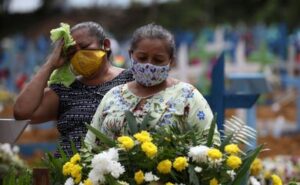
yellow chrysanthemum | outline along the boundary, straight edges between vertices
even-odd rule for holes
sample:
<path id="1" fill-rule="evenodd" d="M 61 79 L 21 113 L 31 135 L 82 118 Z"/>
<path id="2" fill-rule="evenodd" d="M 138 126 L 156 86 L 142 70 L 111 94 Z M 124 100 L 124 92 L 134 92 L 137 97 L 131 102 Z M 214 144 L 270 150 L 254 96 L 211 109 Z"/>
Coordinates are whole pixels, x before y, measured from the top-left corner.
<path id="1" fill-rule="evenodd" d="M 183 170 L 188 166 L 188 162 L 186 157 L 177 157 L 173 163 L 173 167 L 178 171 L 182 171 Z"/>
<path id="2" fill-rule="evenodd" d="M 149 158 L 153 158 L 157 153 L 157 146 L 155 145 L 151 142 L 145 142 L 141 145 L 142 151 L 144 151 Z"/>
<path id="3" fill-rule="evenodd" d="M 282 185 L 282 181 L 280 177 L 274 174 L 270 177 L 272 178 L 273 185 Z"/>
<path id="4" fill-rule="evenodd" d="M 242 163 L 242 160 L 240 159 L 241 158 L 234 155 L 232 155 L 228 157 L 226 161 L 227 166 L 228 166 L 233 169 L 236 169 L 240 167 Z"/>
<path id="5" fill-rule="evenodd" d="M 80 182 L 81 178 L 81 173 L 82 167 L 79 165 L 74 165 L 71 171 L 71 175 L 74 179 L 75 177 L 75 181 L 76 183 L 79 179 Z"/>
<path id="6" fill-rule="evenodd" d="M 168 160 L 164 160 L 158 163 L 160 164 L 157 165 L 157 169 L 160 173 L 164 174 L 167 174 L 171 172 L 172 164 L 172 162 L 171 161 L 167 159 Z"/>
<path id="7" fill-rule="evenodd" d="M 218 180 L 215 178 L 214 178 L 210 180 L 210 185 L 218 185 Z"/>
<path id="8" fill-rule="evenodd" d="M 263 174 L 265 179 L 270 179 L 272 174 L 271 173 L 270 171 L 265 171 L 264 174 Z"/>
<path id="9" fill-rule="evenodd" d="M 208 152 L 208 156 L 209 158 L 214 160 L 221 159 L 222 158 L 222 154 L 220 150 L 213 148 L 211 149 L 209 149 Z"/>
<path id="10" fill-rule="evenodd" d="M 230 145 L 226 145 L 225 148 L 225 152 L 229 154 L 234 155 L 238 154 L 240 151 L 240 150 L 237 144 L 228 144 Z"/>
<path id="11" fill-rule="evenodd" d="M 137 184 L 142 184 L 144 181 L 144 174 L 140 169 L 139 171 L 135 173 L 134 178 Z"/>
<path id="12" fill-rule="evenodd" d="M 175 185 L 173 183 L 169 182 L 168 182 L 164 185 Z"/>
<path id="13" fill-rule="evenodd" d="M 81 160 L 81 158 L 79 154 L 77 153 L 74 155 L 73 156 L 70 160 L 71 163 L 76 164 Z"/>
<path id="14" fill-rule="evenodd" d="M 77 184 L 81 181 L 82 175 L 81 174 L 77 176 L 76 175 L 74 182 Z"/>
<path id="15" fill-rule="evenodd" d="M 250 168 L 250 172 L 252 176 L 257 176 L 259 174 L 263 167 L 262 163 L 260 159 L 256 158 L 252 163 Z"/>
<path id="16" fill-rule="evenodd" d="M 134 136 L 138 141 L 142 143 L 147 142 L 151 142 L 152 140 L 152 138 L 149 132 L 145 131 L 141 131 L 141 132 L 134 134 Z"/>
<path id="17" fill-rule="evenodd" d="M 84 185 L 93 185 L 92 181 L 89 179 L 87 179 L 84 181 Z"/>
<path id="18" fill-rule="evenodd" d="M 122 147 L 126 149 L 127 150 L 129 150 L 133 148 L 134 146 L 134 142 L 130 137 L 126 136 L 122 136 L 117 138 L 118 142 L 120 142 L 121 146 Z"/>
<path id="19" fill-rule="evenodd" d="M 71 174 L 71 171 L 74 165 L 74 164 L 70 162 L 66 162 L 63 167 L 63 175 L 67 176 L 67 175 Z"/>

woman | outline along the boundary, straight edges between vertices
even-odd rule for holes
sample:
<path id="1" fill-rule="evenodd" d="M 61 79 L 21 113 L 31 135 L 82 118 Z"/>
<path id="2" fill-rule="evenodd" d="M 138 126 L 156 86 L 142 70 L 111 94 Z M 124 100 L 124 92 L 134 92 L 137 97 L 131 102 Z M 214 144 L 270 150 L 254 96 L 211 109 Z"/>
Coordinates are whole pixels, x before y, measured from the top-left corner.
<path id="1" fill-rule="evenodd" d="M 39 123 L 51 120 L 57 120 L 57 127 L 60 134 L 59 143 L 62 148 L 68 155 L 72 155 L 70 139 L 75 143 L 77 149 L 81 148 L 81 137 L 85 135 L 87 130 L 84 124 L 91 122 L 92 117 L 106 92 L 113 87 L 133 80 L 131 72 L 120 68 L 113 67 L 109 62 L 109 58 L 111 53 L 110 46 L 110 41 L 105 35 L 103 28 L 98 24 L 94 22 L 85 22 L 75 25 L 71 30 L 71 34 L 76 43 L 74 47 L 68 49 L 67 53 L 70 60 L 75 62 L 84 51 L 89 57 L 82 67 L 85 70 L 76 69 L 79 75 L 75 81 L 68 87 L 58 84 L 54 84 L 47 88 L 47 82 L 51 73 L 56 69 L 62 66 L 65 61 L 62 54 L 63 41 L 58 42 L 46 62 L 19 95 L 14 106 L 14 115 L 16 119 L 30 119 L 32 124 Z M 97 62 L 102 65 L 92 65 Z M 103 52 L 103 55 L 97 55 Z"/>
<path id="2" fill-rule="evenodd" d="M 183 120 L 185 124 L 195 125 L 198 129 L 202 131 L 203 135 L 207 135 L 213 116 L 212 112 L 207 102 L 200 93 L 200 92 L 191 85 L 172 78 L 168 77 L 170 66 L 175 62 L 175 46 L 174 39 L 171 33 L 159 25 L 149 24 L 138 29 L 134 32 L 129 53 L 132 63 L 131 69 L 136 80 L 113 88 L 105 95 L 95 114 L 91 125 L 106 134 L 112 137 L 117 137 L 126 131 L 125 110 L 132 111 L 139 124 L 148 112 L 153 118 L 150 123 L 150 127 L 171 125 Z M 84 141 L 89 145 L 95 145 L 95 135 L 89 130 Z M 214 140 L 217 145 L 219 142 L 219 135 L 216 128 Z"/>

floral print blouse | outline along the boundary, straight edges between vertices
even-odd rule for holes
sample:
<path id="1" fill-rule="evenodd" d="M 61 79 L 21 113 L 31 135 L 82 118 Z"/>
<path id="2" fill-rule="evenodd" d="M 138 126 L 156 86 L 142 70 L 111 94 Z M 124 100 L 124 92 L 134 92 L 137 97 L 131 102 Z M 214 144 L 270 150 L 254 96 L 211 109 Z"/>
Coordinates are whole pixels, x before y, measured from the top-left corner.
<path id="1" fill-rule="evenodd" d="M 181 121 L 185 124 L 190 124 L 190 126 L 197 125 L 197 127 L 201 132 L 203 136 L 203 143 L 205 143 L 206 136 L 208 133 L 213 116 L 211 109 L 206 100 L 196 88 L 189 84 L 184 82 L 180 82 L 149 97 L 145 98 L 137 96 L 130 91 L 127 84 L 120 85 L 112 89 L 105 95 L 94 116 L 91 125 L 111 137 L 117 137 L 124 133 L 128 129 L 126 126 L 125 111 L 128 110 L 132 112 L 136 118 L 137 122 L 140 123 L 149 111 L 152 118 L 150 122 L 150 127 L 157 127 L 168 125 L 173 125 Z M 89 130 L 84 141 L 91 146 L 95 145 L 96 139 L 94 134 Z M 216 128 L 214 140 L 215 144 L 219 145 L 219 134 Z"/>

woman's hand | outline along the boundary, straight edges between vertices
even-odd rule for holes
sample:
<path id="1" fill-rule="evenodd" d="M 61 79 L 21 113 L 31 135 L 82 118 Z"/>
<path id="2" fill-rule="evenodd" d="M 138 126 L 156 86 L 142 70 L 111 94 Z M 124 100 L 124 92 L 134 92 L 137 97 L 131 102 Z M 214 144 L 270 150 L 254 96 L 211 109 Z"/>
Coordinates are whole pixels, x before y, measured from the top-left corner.
<path id="1" fill-rule="evenodd" d="M 64 59 L 62 51 L 64 43 L 63 39 L 62 39 L 55 42 L 55 46 L 52 52 L 48 57 L 47 62 L 53 70 L 58 68 L 62 66 L 65 62 L 65 59 Z"/>

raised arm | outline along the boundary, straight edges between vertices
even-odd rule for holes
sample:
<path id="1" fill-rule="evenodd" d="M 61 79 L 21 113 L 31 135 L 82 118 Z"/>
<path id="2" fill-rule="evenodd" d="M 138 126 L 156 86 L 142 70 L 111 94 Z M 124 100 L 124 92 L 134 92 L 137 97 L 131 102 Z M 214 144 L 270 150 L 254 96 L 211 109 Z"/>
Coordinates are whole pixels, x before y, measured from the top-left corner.
<path id="1" fill-rule="evenodd" d="M 25 87 L 21 92 L 17 98 L 14 107 L 14 115 L 15 119 L 19 120 L 30 119 L 33 123 L 37 123 L 52 120 L 57 118 L 58 107 L 59 103 L 59 98 L 54 91 L 47 87 L 47 82 L 52 72 L 57 68 L 63 65 L 64 61 L 61 54 L 63 43 L 62 39 L 56 43 L 52 53 L 49 56 L 46 62 L 32 79 Z"/>

